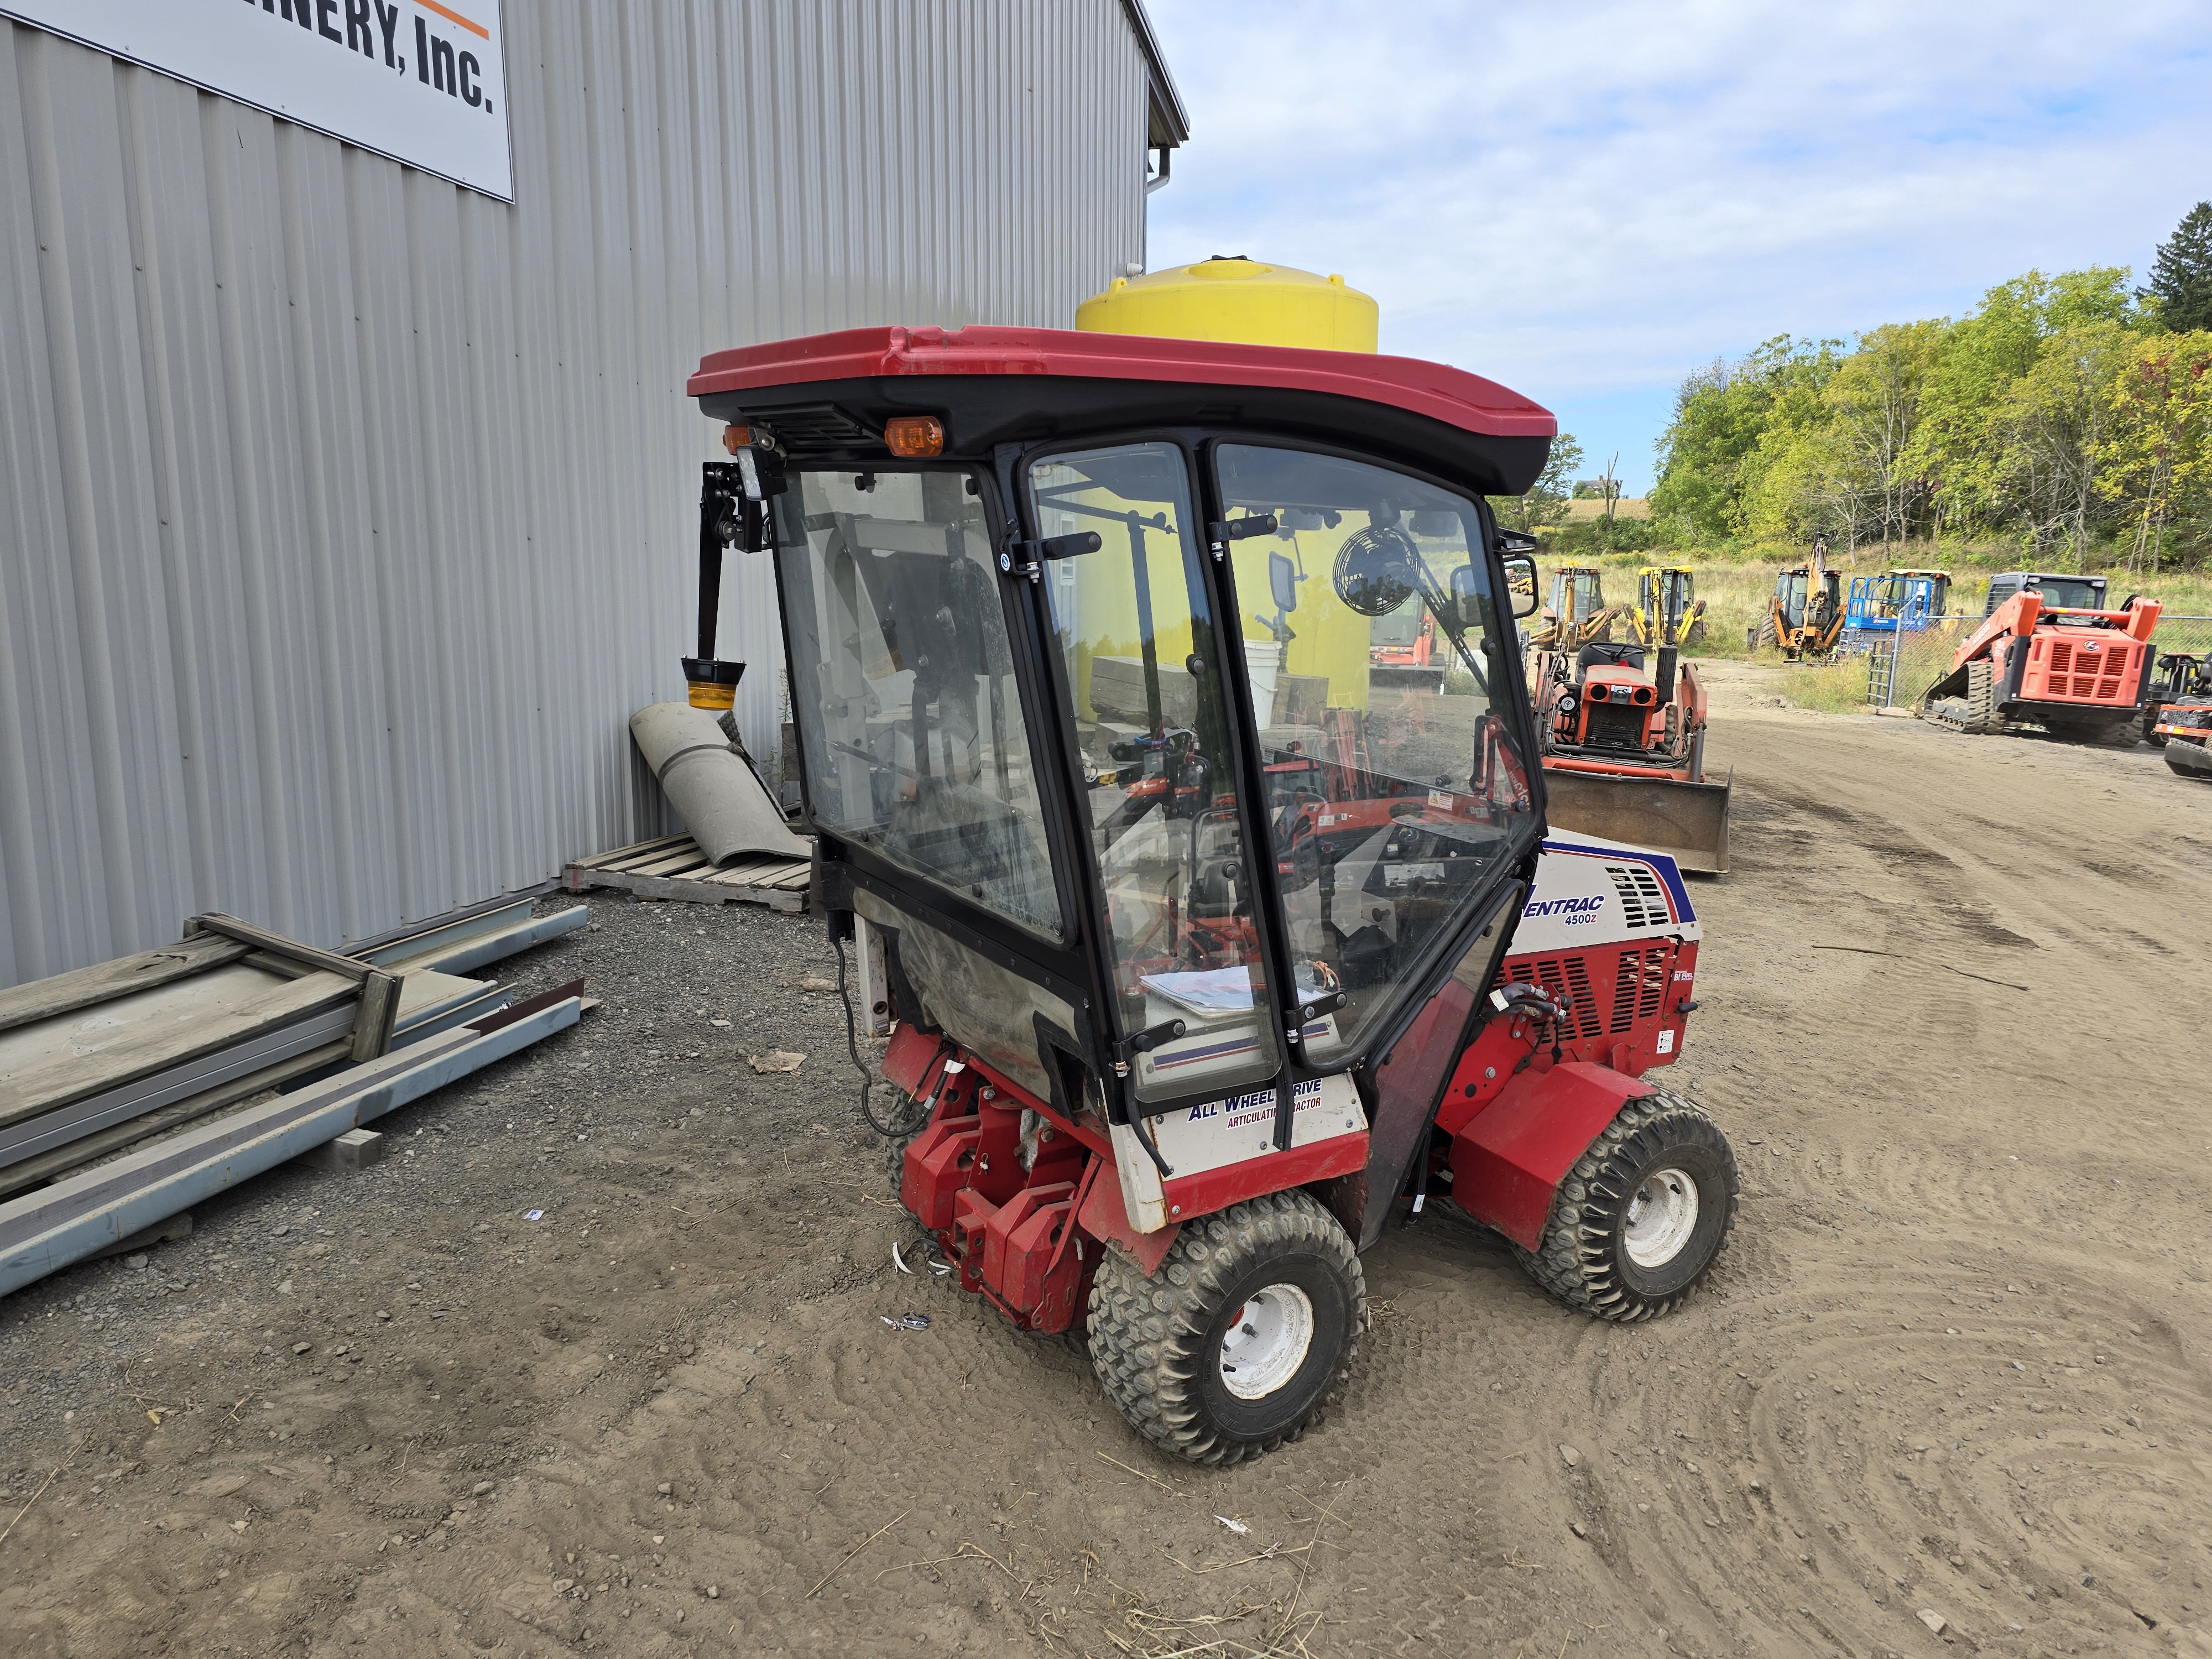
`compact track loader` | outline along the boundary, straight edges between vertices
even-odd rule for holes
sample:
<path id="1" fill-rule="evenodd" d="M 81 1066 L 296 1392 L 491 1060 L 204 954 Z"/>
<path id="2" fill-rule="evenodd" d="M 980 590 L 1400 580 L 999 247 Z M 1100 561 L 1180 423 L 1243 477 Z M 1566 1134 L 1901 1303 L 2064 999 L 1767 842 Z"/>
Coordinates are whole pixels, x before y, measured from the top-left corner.
<path id="1" fill-rule="evenodd" d="M 1545 827 L 1546 784 L 1508 597 L 1534 568 L 1508 560 L 1486 495 L 1525 490 L 1540 472 L 1556 422 L 1528 400 L 1456 368 L 1361 352 L 1135 336 L 1140 319 L 1109 305 L 1100 331 L 872 328 L 713 354 L 689 383 L 733 456 L 708 468 L 702 516 L 701 650 L 685 672 L 709 696 L 734 670 L 713 657 L 713 616 L 727 549 L 773 563 L 819 913 L 840 952 L 860 917 L 881 941 L 897 1027 L 882 1065 L 899 1101 L 880 1128 L 898 1198 L 961 1285 L 1027 1331 L 1084 1330 L 1102 1387 L 1139 1433 L 1183 1459 L 1231 1463 L 1297 1435 L 1346 1376 L 1366 1319 L 1361 1253 L 1434 1197 L 1502 1233 L 1547 1291 L 1593 1316 L 1635 1322 L 1674 1308 L 1709 1268 L 1733 1224 L 1738 1181 L 1728 1140 L 1704 1111 L 1650 1079 L 1680 1054 L 1691 1012 L 1699 928 L 1673 859 Z M 1262 266 L 1140 279 L 1200 289 L 1170 320 L 1198 333 L 1211 291 L 1248 289 L 1224 328 L 1265 298 L 1338 342 L 1349 289 Z M 1416 600 L 1451 672 L 1443 692 L 1375 684 L 1369 623 Z"/>
<path id="2" fill-rule="evenodd" d="M 1922 694 L 1921 717 L 1971 735 L 2039 727 L 2054 736 L 2130 747 L 2142 735 L 2152 694 L 2149 641 L 2161 609 L 2157 603 L 2130 596 L 2118 610 L 2106 610 L 2105 578 L 2016 571 L 1992 578 L 1982 626 L 1959 647 L 1952 670 Z"/>
<path id="3" fill-rule="evenodd" d="M 1694 666 L 1673 646 L 1591 643 L 1575 652 L 1539 652 L 1533 661 L 1532 684 L 1550 825 L 1640 844 L 1668 854 L 1684 870 L 1717 874 L 1728 869 L 1728 813 L 1731 783 L 1707 781 L 1704 763 L 1707 722 L 1705 692 Z"/>

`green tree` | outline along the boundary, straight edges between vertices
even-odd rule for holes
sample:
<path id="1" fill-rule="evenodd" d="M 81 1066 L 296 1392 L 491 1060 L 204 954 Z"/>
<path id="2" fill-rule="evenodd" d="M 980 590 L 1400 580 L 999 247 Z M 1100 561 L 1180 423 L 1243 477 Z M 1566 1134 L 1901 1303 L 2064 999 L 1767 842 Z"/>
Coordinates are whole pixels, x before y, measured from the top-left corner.
<path id="1" fill-rule="evenodd" d="M 1500 521 L 1527 533 L 1565 521 L 1571 474 L 1583 464 L 1583 452 L 1573 435 L 1563 432 L 1553 439 L 1547 465 L 1535 483 L 1521 496 L 1494 496 L 1488 498 Z"/>
<path id="2" fill-rule="evenodd" d="M 2140 291 L 2140 297 L 2155 299 L 2162 326 L 2178 332 L 2212 330 L 2212 201 L 2200 202 L 2185 216 L 2172 235 L 2155 252 L 2148 289 Z"/>
<path id="3" fill-rule="evenodd" d="M 2125 289 L 2129 273 L 2124 267 L 2094 267 L 2051 276 L 2035 270 L 1988 289 L 1974 313 L 1942 328 L 1919 395 L 1917 428 L 1905 458 L 1906 468 L 1921 481 L 1937 516 L 1963 531 L 1995 527 L 2006 521 L 2011 505 L 2000 492 L 2006 442 L 1993 428 L 2012 386 L 2036 367 L 2046 340 L 2061 330 L 2100 322 L 2134 327 L 2142 319 Z"/>
<path id="4" fill-rule="evenodd" d="M 1884 325 L 1860 337 L 1856 349 L 1824 379 L 1815 402 L 1771 424 L 1761 444 L 1767 460 L 1750 507 L 1753 529 L 1794 540 L 1820 532 L 1841 543 L 1848 560 L 1855 560 L 1857 544 L 1879 535 L 1885 549 L 1908 538 L 1922 520 L 1930 490 L 1914 459 L 1922 388 L 1940 351 L 1946 323 L 1926 321 L 1907 325 Z"/>
<path id="5" fill-rule="evenodd" d="M 1674 418 L 1658 442 L 1659 476 L 1650 495 L 1651 511 L 1664 533 L 1688 546 L 1718 540 L 1748 531 L 1761 479 L 1781 447 L 1769 434 L 1778 426 L 1786 431 L 1817 418 L 1820 388 L 1835 368 L 1839 341 L 1802 341 L 1787 335 L 1771 339 L 1736 364 L 1719 362 L 1686 376 L 1677 393 Z"/>
<path id="6" fill-rule="evenodd" d="M 2133 342 L 2110 395 L 2118 426 L 2106 441 L 2099 489 L 2124 510 L 2133 536 L 2128 568 L 2159 571 L 2169 526 L 2202 505 L 2212 479 L 2212 331 L 2144 336 Z"/>
<path id="7" fill-rule="evenodd" d="M 2130 332 L 2120 321 L 2100 320 L 2059 330 L 2044 343 L 2034 366 L 2008 387 L 1993 411 L 1990 430 L 1999 447 L 1993 471 L 2000 499 L 2020 524 L 2027 544 L 2040 558 L 2065 549 L 2077 568 L 2085 568 L 2091 537 L 2109 520 L 2110 498 L 2101 478 L 2119 425 L 2113 392 L 2130 357 Z"/>

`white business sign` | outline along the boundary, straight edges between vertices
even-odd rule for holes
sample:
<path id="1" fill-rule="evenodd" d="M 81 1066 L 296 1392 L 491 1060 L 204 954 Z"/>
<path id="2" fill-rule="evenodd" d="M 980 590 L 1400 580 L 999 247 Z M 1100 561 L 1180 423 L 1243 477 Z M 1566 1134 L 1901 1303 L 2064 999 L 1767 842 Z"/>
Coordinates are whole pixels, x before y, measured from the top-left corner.
<path id="1" fill-rule="evenodd" d="M 507 201 L 514 200 L 500 0 L 0 0 L 0 15 L 15 17 Z"/>

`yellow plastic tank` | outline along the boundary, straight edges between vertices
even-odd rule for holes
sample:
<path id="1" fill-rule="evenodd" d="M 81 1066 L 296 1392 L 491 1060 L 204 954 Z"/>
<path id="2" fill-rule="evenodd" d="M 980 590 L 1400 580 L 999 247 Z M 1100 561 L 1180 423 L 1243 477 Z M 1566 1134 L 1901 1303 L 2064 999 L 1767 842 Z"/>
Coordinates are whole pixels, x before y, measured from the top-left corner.
<path id="1" fill-rule="evenodd" d="M 1322 276 L 1294 268 L 1257 262 L 1242 256 L 1217 256 L 1204 262 L 1112 282 L 1107 290 L 1084 301 L 1076 311 L 1078 331 L 1372 353 L 1378 349 L 1378 307 L 1373 297 L 1350 288 L 1340 275 Z"/>
<path id="2" fill-rule="evenodd" d="M 1078 331 L 1372 353 L 1377 351 L 1379 308 L 1374 298 L 1348 286 L 1344 278 L 1245 258 L 1218 256 L 1206 261 L 1115 281 L 1078 307 Z M 1301 584 L 1302 607 L 1292 620 L 1297 635 L 1277 658 L 1280 674 L 1324 680 L 1328 703 L 1366 708 L 1370 623 L 1337 602 L 1326 578 L 1344 539 L 1364 523 L 1364 514 L 1350 514 L 1337 526 L 1319 525 L 1233 544 L 1239 591 L 1266 596 L 1267 553 L 1277 550 L 1294 558 L 1302 573 L 1322 579 Z M 1249 610 L 1240 620 L 1248 650 L 1266 661 L 1277 653 L 1264 623 Z"/>

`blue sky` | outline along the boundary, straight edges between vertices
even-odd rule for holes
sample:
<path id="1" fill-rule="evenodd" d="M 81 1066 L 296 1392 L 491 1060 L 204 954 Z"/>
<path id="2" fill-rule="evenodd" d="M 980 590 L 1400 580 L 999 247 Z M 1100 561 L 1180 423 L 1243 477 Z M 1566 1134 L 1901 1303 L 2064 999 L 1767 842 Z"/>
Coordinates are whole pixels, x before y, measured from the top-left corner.
<path id="1" fill-rule="evenodd" d="M 1631 494 L 1649 485 L 1656 440 L 1684 373 L 1782 332 L 1843 337 L 1883 322 L 1964 313 L 1987 287 L 2024 270 L 2124 264 L 2143 276 L 2155 246 L 2212 184 L 2212 4 L 1857 0 L 1829 7 L 1709 0 L 1681 4 L 1258 3 L 1258 0 L 1148 0 L 1148 9 L 1191 117 L 1193 136 L 1150 208 L 1151 268 L 1233 252 L 1344 276 L 1381 302 L 1382 349 L 1447 361 L 1498 379 L 1554 409 L 1597 469 L 1615 449 Z"/>

